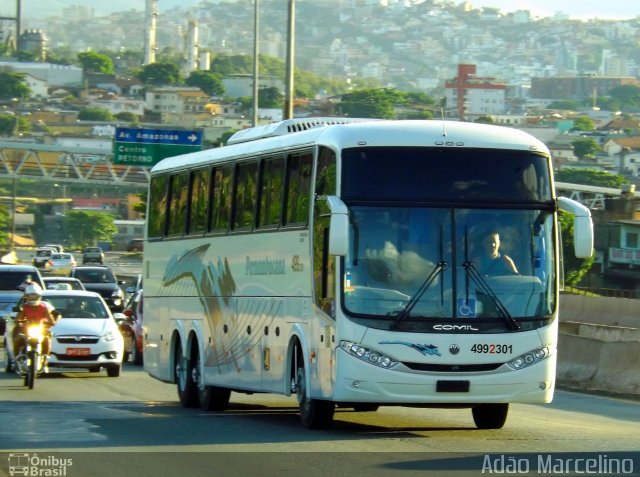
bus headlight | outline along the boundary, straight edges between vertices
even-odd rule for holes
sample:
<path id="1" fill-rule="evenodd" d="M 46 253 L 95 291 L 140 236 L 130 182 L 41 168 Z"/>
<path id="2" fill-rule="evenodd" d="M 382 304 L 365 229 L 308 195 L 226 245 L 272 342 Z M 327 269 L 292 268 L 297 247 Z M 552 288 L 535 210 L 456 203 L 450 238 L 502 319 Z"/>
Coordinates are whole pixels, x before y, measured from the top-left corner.
<path id="1" fill-rule="evenodd" d="M 339 347 L 351 355 L 373 365 L 388 369 L 393 367 L 398 363 L 391 358 L 381 353 L 362 346 L 356 343 L 348 341 L 341 341 Z"/>
<path id="2" fill-rule="evenodd" d="M 515 370 L 519 370 L 528 367 L 541 361 L 549 357 L 550 356 L 550 352 L 548 347 L 543 347 L 526 353 L 519 356 L 515 358 L 507 363 L 508 366 Z"/>

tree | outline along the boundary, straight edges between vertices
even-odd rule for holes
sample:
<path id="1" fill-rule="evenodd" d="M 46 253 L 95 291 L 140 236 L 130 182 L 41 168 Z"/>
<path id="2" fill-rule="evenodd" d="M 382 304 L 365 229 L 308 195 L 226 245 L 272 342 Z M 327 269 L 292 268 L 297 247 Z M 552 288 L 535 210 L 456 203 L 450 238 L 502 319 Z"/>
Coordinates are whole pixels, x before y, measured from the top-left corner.
<path id="1" fill-rule="evenodd" d="M 640 107 L 640 87 L 633 85 L 623 85 L 612 88 L 609 92 L 609 95 L 614 99 L 619 100 L 620 104 L 626 108 L 624 109 L 632 109 Z"/>
<path id="2" fill-rule="evenodd" d="M 166 63 L 154 63 L 144 66 L 138 75 L 138 77 L 143 83 L 157 86 L 168 85 L 175 85 L 181 83 L 182 81 L 178 67 L 171 63 L 164 62 Z"/>
<path id="3" fill-rule="evenodd" d="M 563 211 L 559 211 L 559 219 L 562 236 L 563 262 L 564 270 L 564 279 L 565 285 L 572 286 L 577 285 L 588 272 L 594 263 L 595 256 L 586 259 L 576 258 L 573 247 L 574 237 L 573 223 L 574 217 L 572 214 Z"/>
<path id="4" fill-rule="evenodd" d="M 114 117 L 107 109 L 94 107 L 96 108 L 86 108 L 78 112 L 78 119 L 88 121 L 113 121 Z"/>
<path id="5" fill-rule="evenodd" d="M 220 96 L 224 95 L 224 87 L 221 75 L 208 71 L 193 71 L 185 81 L 186 85 L 200 88 L 202 91 L 211 96 Z"/>
<path id="6" fill-rule="evenodd" d="M 29 97 L 31 93 L 31 90 L 26 81 L 24 73 L 6 72 L 8 71 L 0 71 L 0 100 L 11 100 L 14 98 L 21 99 L 25 99 Z"/>
<path id="7" fill-rule="evenodd" d="M 113 74 L 114 70 L 112 60 L 106 55 L 90 51 L 88 52 L 82 52 L 77 55 L 79 61 L 85 73 L 96 73 Z"/>
<path id="8" fill-rule="evenodd" d="M 352 117 L 375 118 L 391 119 L 395 118 L 395 111 L 394 106 L 397 104 L 402 104 L 406 103 L 406 94 L 402 93 L 390 88 L 381 88 L 379 89 L 364 89 L 343 95 L 341 102 L 337 105 L 336 109 L 339 114 Z"/>
<path id="9" fill-rule="evenodd" d="M 595 125 L 594 121 L 590 118 L 586 116 L 582 116 L 575 119 L 574 122 L 573 130 L 580 131 L 592 131 L 595 129 Z"/>
<path id="10" fill-rule="evenodd" d="M 571 142 L 574 149 L 574 153 L 577 157 L 581 159 L 589 157 L 590 158 L 594 157 L 602 148 L 598 142 L 594 138 L 583 138 L 577 139 Z"/>
<path id="11" fill-rule="evenodd" d="M 596 101 L 597 106 L 602 110 L 616 112 L 620 111 L 621 107 L 621 103 L 619 99 L 615 99 L 610 97 L 598 97 Z"/>
<path id="12" fill-rule="evenodd" d="M 478 123 L 487 124 L 495 124 L 495 122 L 492 116 L 486 115 L 482 115 L 484 116 L 479 116 L 474 122 Z"/>
<path id="13" fill-rule="evenodd" d="M 581 105 L 579 101 L 573 100 L 556 100 L 547 105 L 548 110 L 549 109 L 564 110 L 577 111 L 581 109 Z"/>
<path id="14" fill-rule="evenodd" d="M 258 101 L 259 107 L 264 108 L 278 108 L 283 106 L 283 102 L 284 98 L 280 91 L 275 87 L 267 87 L 259 90 Z"/>
<path id="15" fill-rule="evenodd" d="M 118 230 L 114 223 L 114 216 L 103 212 L 76 210 L 67 210 L 64 215 L 63 222 L 64 230 L 66 230 L 71 243 L 77 246 L 82 247 L 93 245 L 98 241 L 102 241 L 111 242 Z"/>
<path id="16" fill-rule="evenodd" d="M 0 113 L 0 136 L 12 136 L 22 131 L 29 131 L 31 128 L 31 123 L 25 118 L 17 115 L 13 113 Z"/>
<path id="17" fill-rule="evenodd" d="M 555 175 L 556 181 L 569 183 L 612 188 L 621 188 L 622 185 L 628 182 L 624 176 L 601 171 L 585 169 L 576 169 L 569 168 L 558 171 Z"/>
<path id="18" fill-rule="evenodd" d="M 140 201 L 134 204 L 132 208 L 133 208 L 133 210 L 141 214 L 144 219 L 146 216 L 147 203 L 148 195 L 148 191 L 146 190 L 144 191 L 136 194 Z"/>
<path id="19" fill-rule="evenodd" d="M 133 124 L 138 124 L 139 122 L 139 117 L 135 114 L 126 110 L 115 115 L 115 119 Z"/>

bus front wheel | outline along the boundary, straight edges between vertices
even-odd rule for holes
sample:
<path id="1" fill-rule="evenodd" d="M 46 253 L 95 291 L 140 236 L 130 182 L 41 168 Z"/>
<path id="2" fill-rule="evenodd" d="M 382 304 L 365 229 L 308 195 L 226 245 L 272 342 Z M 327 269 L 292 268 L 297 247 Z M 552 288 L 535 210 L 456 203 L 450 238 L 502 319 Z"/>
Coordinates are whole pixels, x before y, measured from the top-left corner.
<path id="1" fill-rule="evenodd" d="M 335 404 L 331 401 L 313 399 L 309 397 L 309 393 L 306 384 L 306 374 L 304 366 L 299 366 L 296 371 L 295 386 L 295 390 L 299 406 L 301 419 L 303 427 L 310 429 L 325 429 L 331 426 L 333 419 L 335 408 Z"/>
<path id="2" fill-rule="evenodd" d="M 472 415 L 477 428 L 482 429 L 501 429 L 504 425 L 506 421 L 509 407 L 509 403 L 497 403 L 495 404 L 481 404 L 472 408 Z"/>

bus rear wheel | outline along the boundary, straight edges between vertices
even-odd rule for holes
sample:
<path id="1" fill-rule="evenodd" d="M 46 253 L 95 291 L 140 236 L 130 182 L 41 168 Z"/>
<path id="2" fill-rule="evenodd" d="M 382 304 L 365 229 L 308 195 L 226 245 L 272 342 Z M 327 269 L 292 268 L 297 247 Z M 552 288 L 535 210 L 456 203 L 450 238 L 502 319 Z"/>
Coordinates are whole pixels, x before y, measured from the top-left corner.
<path id="1" fill-rule="evenodd" d="M 181 343 L 179 341 L 176 346 L 175 363 L 175 374 L 179 399 L 183 407 L 198 407 L 198 390 L 196 381 L 194 378 L 194 373 L 197 372 L 194 366 L 194 360 L 187 357 L 183 351 Z"/>
<path id="2" fill-rule="evenodd" d="M 303 427 L 310 429 L 325 429 L 331 426 L 333 419 L 335 408 L 335 404 L 331 401 L 321 400 L 310 398 L 306 383 L 306 374 L 304 366 L 299 366 L 296 371 L 295 384 L 295 390 L 299 406 L 301 419 Z"/>
<path id="3" fill-rule="evenodd" d="M 475 424 L 480 429 L 501 429 L 504 425 L 506 421 L 509 407 L 509 403 L 498 403 L 496 404 L 481 404 L 472 408 L 472 413 Z"/>
<path id="4" fill-rule="evenodd" d="M 201 409 L 205 411 L 225 411 L 228 407 L 231 393 L 231 389 L 213 386 L 199 386 L 199 400 Z"/>

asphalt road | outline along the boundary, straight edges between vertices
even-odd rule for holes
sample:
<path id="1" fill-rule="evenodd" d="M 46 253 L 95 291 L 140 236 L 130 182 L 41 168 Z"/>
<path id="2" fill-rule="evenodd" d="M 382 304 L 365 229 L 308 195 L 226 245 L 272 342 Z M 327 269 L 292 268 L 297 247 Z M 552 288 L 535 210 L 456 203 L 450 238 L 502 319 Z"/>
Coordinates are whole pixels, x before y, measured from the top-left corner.
<path id="1" fill-rule="evenodd" d="M 206 413 L 198 409 L 184 409 L 178 404 L 175 386 L 153 380 L 139 367 L 127 364 L 119 378 L 109 378 L 104 371 L 96 374 L 82 372 L 49 375 L 37 381 L 34 390 L 26 389 L 16 375 L 0 372 L 0 475 L 9 475 L 6 466 L 11 453 L 74 459 L 74 466 L 67 468 L 67 476 L 167 475 L 309 475 L 346 474 L 403 475 L 481 475 L 483 466 L 511 457 L 522 467 L 529 461 L 530 471 L 522 475 L 540 475 L 532 472 L 540 459 L 562 459 L 558 462 L 588 456 L 609 464 L 613 458 L 632 466 L 632 472 L 623 475 L 640 475 L 640 402 L 561 391 L 551 405 L 513 405 L 505 428 L 501 430 L 479 430 L 474 427 L 470 411 L 466 409 L 381 408 L 376 413 L 356 413 L 349 409 L 337 409 L 334 427 L 325 431 L 309 431 L 300 426 L 295 399 L 280 396 L 232 394 L 230 409 L 223 413 Z"/>

